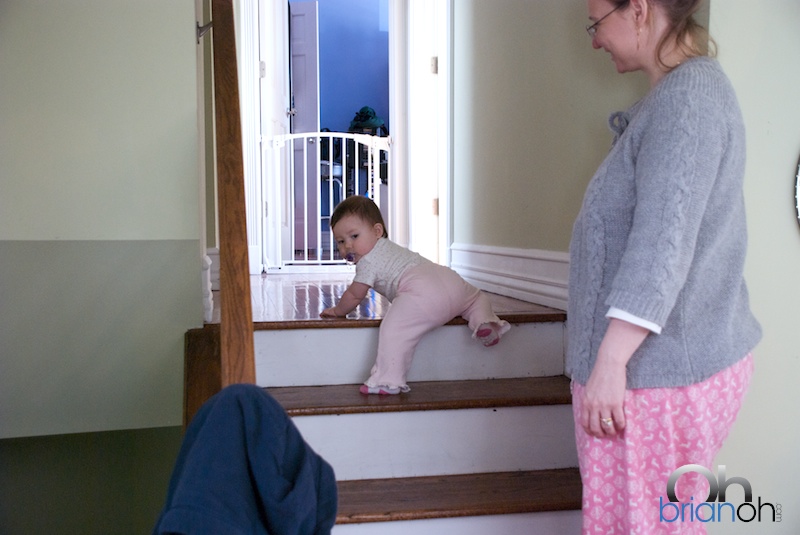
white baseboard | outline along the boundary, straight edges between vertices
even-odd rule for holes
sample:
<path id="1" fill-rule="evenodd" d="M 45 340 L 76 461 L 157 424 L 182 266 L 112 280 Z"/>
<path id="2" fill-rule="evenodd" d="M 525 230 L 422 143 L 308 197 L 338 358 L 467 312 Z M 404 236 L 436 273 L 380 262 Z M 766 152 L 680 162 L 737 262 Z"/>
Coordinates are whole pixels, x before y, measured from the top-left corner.
<path id="1" fill-rule="evenodd" d="M 472 284 L 486 291 L 563 310 L 567 309 L 569 266 L 569 254 L 565 252 L 485 246 L 460 243 L 456 243 L 451 246 L 451 267 Z"/>

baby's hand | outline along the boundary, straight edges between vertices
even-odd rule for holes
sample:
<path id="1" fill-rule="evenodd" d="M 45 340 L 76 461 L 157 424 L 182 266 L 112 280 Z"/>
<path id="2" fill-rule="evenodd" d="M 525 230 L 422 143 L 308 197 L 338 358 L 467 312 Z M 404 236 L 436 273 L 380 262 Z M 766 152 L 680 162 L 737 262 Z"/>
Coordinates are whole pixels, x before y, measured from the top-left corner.
<path id="1" fill-rule="evenodd" d="M 326 318 L 334 318 L 338 316 L 335 312 L 335 307 L 331 307 L 323 310 L 320 314 L 321 317 Z"/>

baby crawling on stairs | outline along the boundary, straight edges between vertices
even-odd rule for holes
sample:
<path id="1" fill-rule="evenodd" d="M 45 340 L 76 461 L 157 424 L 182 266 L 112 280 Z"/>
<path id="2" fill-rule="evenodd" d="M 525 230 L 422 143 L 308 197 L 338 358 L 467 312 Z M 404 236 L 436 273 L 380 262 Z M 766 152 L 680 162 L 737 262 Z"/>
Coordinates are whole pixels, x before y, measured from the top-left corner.
<path id="1" fill-rule="evenodd" d="M 389 240 L 385 224 L 379 209 L 371 199 L 361 196 L 350 196 L 337 205 L 330 219 L 331 227 L 340 255 L 356 265 L 355 277 L 336 305 L 322 311 L 321 317 L 336 317 L 345 316 L 359 305 L 371 287 L 392 302 L 380 325 L 377 357 L 369 378 L 360 388 L 360 393 L 390 395 L 408 391 L 407 378 L 416 347 L 424 334 L 446 323 L 457 316 L 462 316 L 468 323 L 474 338 L 488 347 L 498 343 L 502 335 L 510 329 L 510 325 L 495 314 L 486 295 L 463 279 L 452 269 L 435 263 Z"/>

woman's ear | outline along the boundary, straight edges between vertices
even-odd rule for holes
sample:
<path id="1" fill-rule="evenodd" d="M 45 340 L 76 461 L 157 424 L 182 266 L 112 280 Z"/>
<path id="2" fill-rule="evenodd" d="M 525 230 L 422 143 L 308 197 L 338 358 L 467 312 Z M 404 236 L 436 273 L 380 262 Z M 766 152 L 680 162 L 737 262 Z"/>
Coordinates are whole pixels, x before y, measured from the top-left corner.
<path id="1" fill-rule="evenodd" d="M 632 10 L 634 21 L 640 24 L 646 21 L 649 9 L 648 0 L 630 0 L 630 6 Z"/>

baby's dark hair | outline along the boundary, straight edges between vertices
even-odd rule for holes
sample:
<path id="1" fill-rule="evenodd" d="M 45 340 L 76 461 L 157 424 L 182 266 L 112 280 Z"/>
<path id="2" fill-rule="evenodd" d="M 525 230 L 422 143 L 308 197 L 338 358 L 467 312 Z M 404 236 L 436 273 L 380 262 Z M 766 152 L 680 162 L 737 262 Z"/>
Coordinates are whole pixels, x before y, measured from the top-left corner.
<path id="1" fill-rule="evenodd" d="M 380 211 L 377 205 L 370 199 L 366 197 L 358 195 L 348 197 L 336 206 L 331 217 L 330 222 L 331 228 L 335 227 L 339 220 L 346 216 L 351 215 L 355 216 L 372 225 L 378 223 L 382 225 L 383 229 L 383 237 L 388 238 L 387 228 Z"/>

